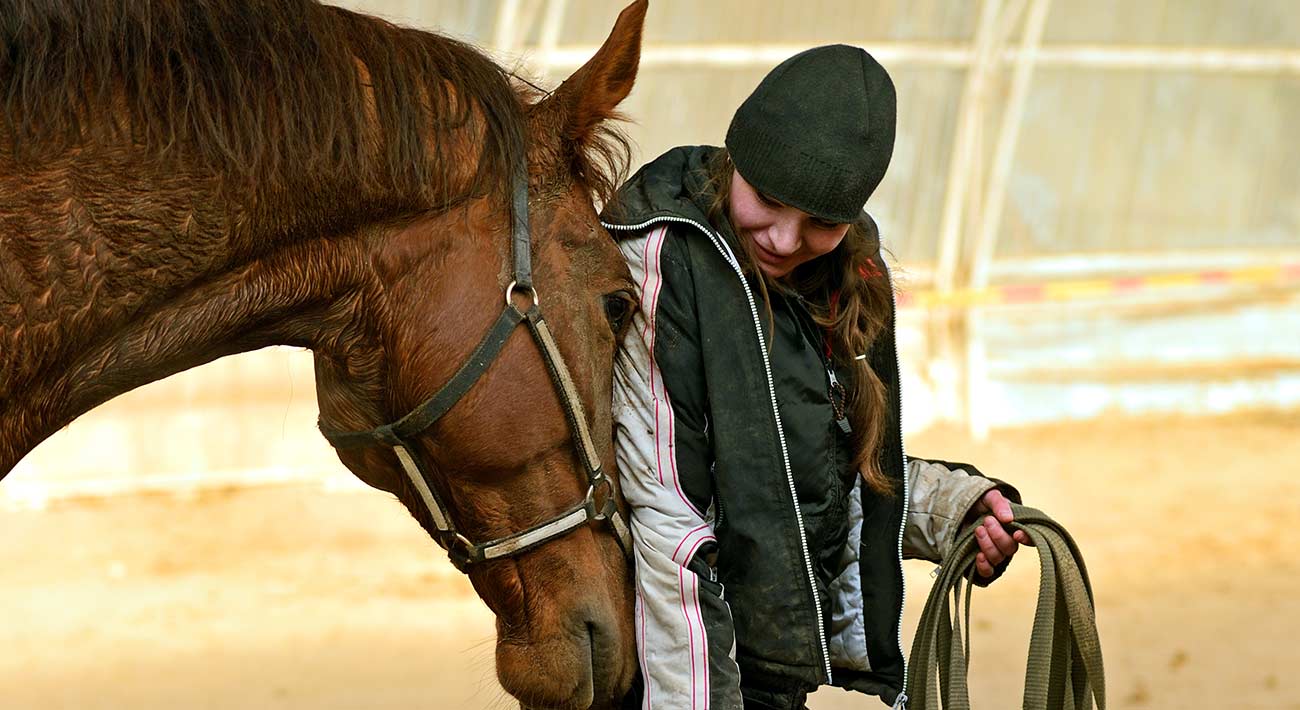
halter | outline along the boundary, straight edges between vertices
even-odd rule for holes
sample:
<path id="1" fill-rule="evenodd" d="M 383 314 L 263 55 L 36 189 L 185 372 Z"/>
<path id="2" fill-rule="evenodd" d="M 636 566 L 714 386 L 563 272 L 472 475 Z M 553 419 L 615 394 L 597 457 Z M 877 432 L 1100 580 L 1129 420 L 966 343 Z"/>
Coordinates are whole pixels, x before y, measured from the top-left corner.
<path id="1" fill-rule="evenodd" d="M 625 555 L 631 555 L 630 532 L 617 508 L 611 480 L 606 476 L 589 431 L 583 406 L 562 356 L 541 313 L 538 295 L 532 283 L 526 166 L 517 163 L 513 177 L 513 279 L 505 290 L 505 306 L 499 317 L 461 367 L 440 390 L 401 419 L 366 431 L 339 432 L 320 427 L 323 434 L 336 449 L 376 446 L 390 446 L 427 509 L 437 530 L 436 542 L 446 550 L 454 566 L 463 573 L 470 564 L 514 556 L 562 536 L 590 521 L 608 521 Z M 457 530 L 448 510 L 410 441 L 435 423 L 463 397 L 498 356 L 509 336 L 520 323 L 526 323 L 539 347 L 557 391 L 581 456 L 589 486 L 583 501 L 550 520 L 518 532 L 486 542 L 472 542 Z M 527 296 L 530 305 L 525 312 L 516 307 L 512 297 L 517 293 Z"/>

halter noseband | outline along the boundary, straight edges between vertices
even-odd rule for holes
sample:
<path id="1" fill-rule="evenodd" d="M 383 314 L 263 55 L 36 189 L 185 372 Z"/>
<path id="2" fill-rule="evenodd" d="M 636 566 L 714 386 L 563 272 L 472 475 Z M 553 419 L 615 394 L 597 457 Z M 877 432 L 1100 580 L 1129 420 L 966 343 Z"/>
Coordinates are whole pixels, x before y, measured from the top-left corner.
<path id="1" fill-rule="evenodd" d="M 463 572 L 471 564 L 513 556 L 564 535 L 590 521 L 609 521 L 626 556 L 631 554 L 630 532 L 616 505 L 612 482 L 605 474 L 586 422 L 585 412 L 566 364 L 540 311 L 540 303 L 531 278 L 531 249 L 528 219 L 527 166 L 517 164 L 513 176 L 513 279 L 505 291 L 505 306 L 501 314 L 466 361 L 440 390 L 400 420 L 365 431 L 339 432 L 320 427 L 323 434 L 336 449 L 380 445 L 392 448 L 402 467 L 427 508 L 437 530 L 436 542 L 447 551 L 453 564 Z M 410 441 L 431 426 L 461 399 L 495 360 L 511 333 L 519 323 L 526 323 L 539 347 L 557 391 L 580 453 L 589 485 L 583 501 L 546 522 L 491 541 L 474 543 L 458 531 Z M 526 311 L 519 311 L 512 298 L 517 292 L 526 294 L 531 304 Z"/>

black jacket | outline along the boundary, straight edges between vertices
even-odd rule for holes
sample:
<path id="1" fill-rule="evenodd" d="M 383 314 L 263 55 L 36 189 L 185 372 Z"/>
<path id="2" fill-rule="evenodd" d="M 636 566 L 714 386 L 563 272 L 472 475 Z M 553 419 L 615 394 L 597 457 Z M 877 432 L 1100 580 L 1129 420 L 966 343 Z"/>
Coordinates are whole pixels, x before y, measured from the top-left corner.
<path id="1" fill-rule="evenodd" d="M 779 690 L 809 689 L 828 682 L 895 701 L 905 682 L 899 632 L 903 595 L 901 564 L 909 495 L 898 403 L 890 413 L 892 425 L 879 453 L 882 470 L 897 483 L 897 495 L 883 497 L 864 488 L 852 467 L 847 435 L 836 422 L 829 387 L 833 375 L 851 387 L 846 371 L 832 370 L 823 355 L 821 336 L 797 297 L 772 293 L 772 332 L 767 332 L 767 311 L 738 264 L 739 245 L 726 224 L 709 224 L 705 209 L 710 200 L 703 169 L 713 147 L 676 148 L 642 168 L 607 207 L 601 219 L 618 240 L 641 287 L 642 308 L 617 363 L 615 408 L 621 487 L 632 505 L 638 576 L 638 633 L 651 707 L 716 707 L 738 707 L 739 683 Z M 895 403 L 899 402 L 899 370 L 891 328 L 872 347 L 869 360 Z M 962 506 L 993 484 L 971 480 L 961 471 Z"/>

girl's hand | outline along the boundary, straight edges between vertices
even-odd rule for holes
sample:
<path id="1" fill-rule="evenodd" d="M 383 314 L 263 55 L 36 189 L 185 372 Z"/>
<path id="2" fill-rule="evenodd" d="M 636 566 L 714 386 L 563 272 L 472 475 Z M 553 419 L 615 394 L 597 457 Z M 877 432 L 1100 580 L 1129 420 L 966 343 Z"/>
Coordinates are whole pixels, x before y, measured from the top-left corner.
<path id="1" fill-rule="evenodd" d="M 971 516 L 985 515 L 981 526 L 975 533 L 979 551 L 976 556 L 976 571 L 980 577 L 989 578 L 994 576 L 996 567 L 1012 557 L 1020 544 L 1033 545 L 1023 531 L 1008 532 L 1003 526 L 1010 523 L 1014 520 L 1009 500 L 998 490 L 992 488 L 982 496 L 971 509 Z"/>

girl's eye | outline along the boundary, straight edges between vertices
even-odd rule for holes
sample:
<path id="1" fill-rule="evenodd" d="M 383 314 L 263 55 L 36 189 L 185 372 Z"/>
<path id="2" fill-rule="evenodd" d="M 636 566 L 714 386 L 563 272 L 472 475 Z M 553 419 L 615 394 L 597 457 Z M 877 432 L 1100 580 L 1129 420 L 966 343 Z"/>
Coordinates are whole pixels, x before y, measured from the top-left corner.
<path id="1" fill-rule="evenodd" d="M 770 197 L 763 193 L 756 190 L 755 193 L 763 204 L 773 208 L 780 208 L 785 206 L 778 201 Z"/>
<path id="2" fill-rule="evenodd" d="M 836 229 L 842 225 L 839 223 L 831 222 L 819 219 L 814 219 L 812 222 L 813 226 L 822 230 L 831 230 Z"/>

